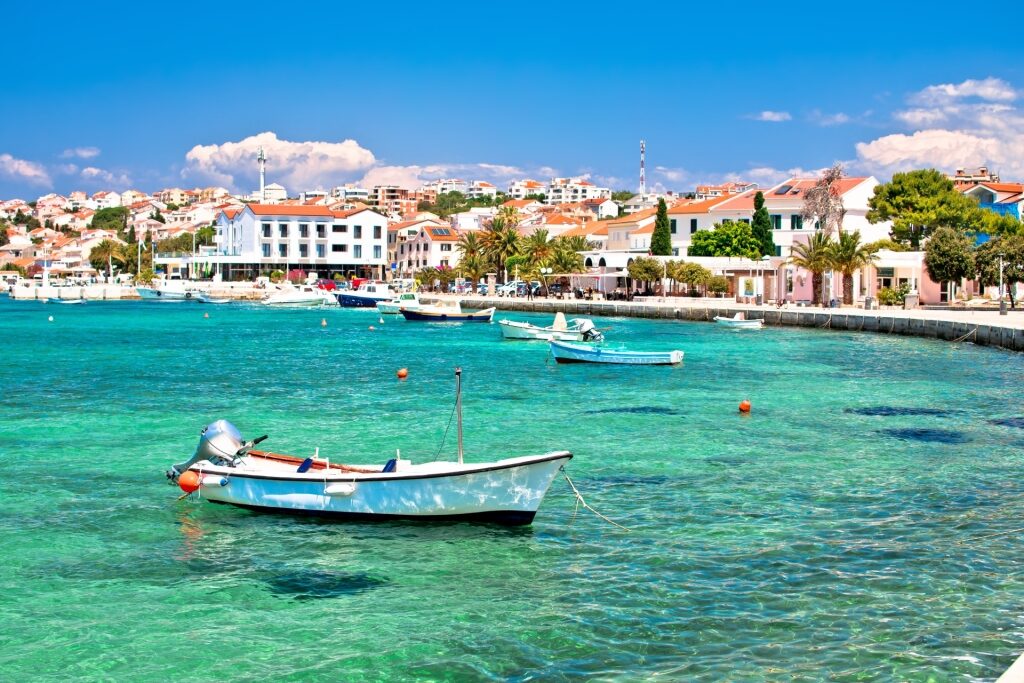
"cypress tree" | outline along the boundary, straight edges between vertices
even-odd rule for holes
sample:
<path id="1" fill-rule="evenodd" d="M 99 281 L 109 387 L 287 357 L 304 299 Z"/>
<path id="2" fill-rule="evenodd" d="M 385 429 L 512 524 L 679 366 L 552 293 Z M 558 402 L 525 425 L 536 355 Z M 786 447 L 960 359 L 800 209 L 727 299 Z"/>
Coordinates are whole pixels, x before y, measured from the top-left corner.
<path id="1" fill-rule="evenodd" d="M 759 245 L 761 256 L 769 255 L 774 257 L 776 249 L 773 241 L 770 217 L 767 210 L 764 206 L 765 200 L 762 192 L 758 191 L 755 195 L 754 200 L 754 206 L 755 210 L 753 215 L 751 228 L 753 234 Z"/>
<path id="2" fill-rule="evenodd" d="M 659 199 L 654 231 L 652 237 L 650 250 L 652 255 L 661 255 L 665 256 L 672 255 L 672 245 L 671 240 L 670 225 L 667 213 L 667 207 L 664 199 Z"/>

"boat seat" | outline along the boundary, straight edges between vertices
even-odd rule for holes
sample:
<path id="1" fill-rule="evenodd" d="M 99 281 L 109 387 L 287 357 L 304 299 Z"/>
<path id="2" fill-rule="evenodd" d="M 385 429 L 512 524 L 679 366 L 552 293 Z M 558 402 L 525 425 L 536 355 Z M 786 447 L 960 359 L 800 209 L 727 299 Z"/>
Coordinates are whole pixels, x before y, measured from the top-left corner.
<path id="1" fill-rule="evenodd" d="M 383 473 L 391 473 L 396 471 L 397 463 L 396 459 L 389 459 L 381 471 Z"/>

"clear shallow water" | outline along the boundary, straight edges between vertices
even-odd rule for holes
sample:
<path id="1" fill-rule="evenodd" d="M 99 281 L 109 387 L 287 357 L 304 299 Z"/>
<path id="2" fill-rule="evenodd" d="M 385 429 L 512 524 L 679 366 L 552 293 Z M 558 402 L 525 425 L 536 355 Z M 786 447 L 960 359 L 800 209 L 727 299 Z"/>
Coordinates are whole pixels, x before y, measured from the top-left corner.
<path id="1" fill-rule="evenodd" d="M 91 303 L 80 308 L 0 300 L 3 363 L 0 367 L 0 670 L 4 679 L 375 680 L 972 680 L 998 677 L 1024 646 L 1024 584 L 1020 569 L 1022 525 L 1024 432 L 1019 421 L 989 422 L 1017 416 L 1024 356 L 965 345 L 862 334 L 770 329 L 751 334 L 698 323 L 601 319 L 611 338 L 639 348 L 683 348 L 687 361 L 677 369 L 558 366 L 547 361 L 544 345 L 502 342 L 496 326 L 418 325 L 364 311 L 267 310 L 243 306 L 201 308 L 193 304 Z M 433 459 L 450 414 L 455 364 L 464 367 L 467 458 L 488 459 L 568 447 L 577 455 L 568 469 L 590 504 L 633 530 L 622 532 L 583 512 L 572 519 L 573 497 L 559 480 L 528 530 L 466 525 L 331 524 L 181 501 L 162 476 L 168 464 L 192 453 L 201 426 L 224 416 L 250 436 L 269 432 L 273 449 L 305 455 L 317 446 L 334 460 L 384 462 L 398 446 L 412 460 Z M 754 403 L 750 418 L 735 412 L 743 397 Z M 395 381 L 398 367 L 409 367 L 409 380 Z"/>

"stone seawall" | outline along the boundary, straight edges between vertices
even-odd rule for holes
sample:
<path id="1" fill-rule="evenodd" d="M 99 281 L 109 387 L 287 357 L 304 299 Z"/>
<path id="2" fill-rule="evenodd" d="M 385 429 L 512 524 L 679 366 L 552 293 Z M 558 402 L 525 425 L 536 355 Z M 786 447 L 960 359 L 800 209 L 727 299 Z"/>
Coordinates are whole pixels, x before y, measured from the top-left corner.
<path id="1" fill-rule="evenodd" d="M 686 302 L 649 303 L 573 300 L 475 298 L 462 300 L 467 308 L 483 308 L 493 306 L 500 310 L 539 313 L 563 312 L 568 316 L 613 316 L 712 322 L 716 316 L 729 317 L 742 312 L 749 319 L 763 319 L 766 325 L 804 327 L 848 331 L 859 331 L 920 337 L 958 342 L 963 341 L 1015 351 L 1024 351 L 1024 312 L 1015 312 L 1008 316 L 999 317 L 997 312 L 979 311 L 925 311 L 799 308 L 758 307 L 720 303 L 713 305 L 690 305 Z"/>

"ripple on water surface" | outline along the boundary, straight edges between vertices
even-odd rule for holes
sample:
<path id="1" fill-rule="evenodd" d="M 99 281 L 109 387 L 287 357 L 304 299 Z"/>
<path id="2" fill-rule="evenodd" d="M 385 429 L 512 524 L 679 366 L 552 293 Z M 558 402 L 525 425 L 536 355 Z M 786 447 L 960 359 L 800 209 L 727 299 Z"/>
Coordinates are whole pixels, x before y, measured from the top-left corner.
<path id="1" fill-rule="evenodd" d="M 359 310 L 274 311 L 235 305 L 205 310 L 188 304 L 101 303 L 60 309 L 0 299 L 6 344 L 0 400 L 0 527 L 5 559 L 0 565 L 0 667 L 10 679 L 356 680 L 974 680 L 995 678 L 1022 648 L 1019 522 L 1022 496 L 1020 418 L 1005 414 L 1017 402 L 1023 357 L 987 349 L 886 336 L 776 329 L 738 336 L 710 325 L 648 320 L 599 320 L 613 342 L 641 349 L 682 348 L 687 362 L 677 369 L 555 366 L 544 345 L 503 343 L 495 326 L 417 325 Z M 182 501 L 161 477 L 168 464 L 191 455 L 201 426 L 223 416 L 251 435 L 269 433 L 274 450 L 383 464 L 396 450 L 415 460 L 434 458 L 449 422 L 455 364 L 464 368 L 465 443 L 471 461 L 568 447 L 576 456 L 567 469 L 590 505 L 632 530 L 624 533 L 580 509 L 562 481 L 555 482 L 532 528 L 516 529 L 456 524 L 331 524 Z M 754 404 L 749 417 L 736 413 L 742 398 Z M 451 433 L 440 457 L 455 454 Z M 398 367 L 410 369 L 407 381 L 394 379 Z"/>

